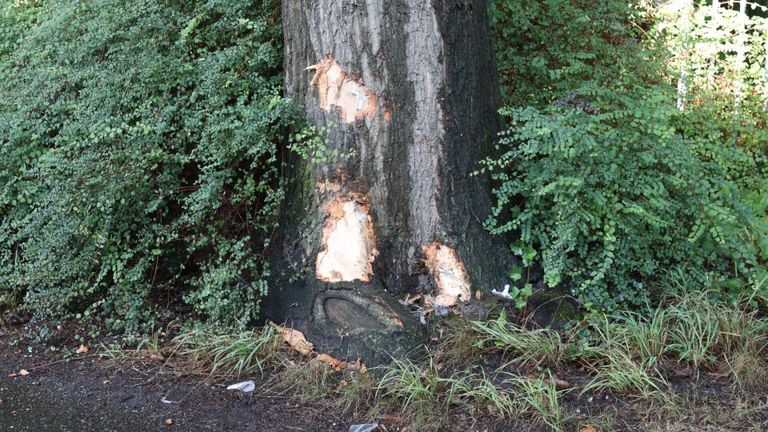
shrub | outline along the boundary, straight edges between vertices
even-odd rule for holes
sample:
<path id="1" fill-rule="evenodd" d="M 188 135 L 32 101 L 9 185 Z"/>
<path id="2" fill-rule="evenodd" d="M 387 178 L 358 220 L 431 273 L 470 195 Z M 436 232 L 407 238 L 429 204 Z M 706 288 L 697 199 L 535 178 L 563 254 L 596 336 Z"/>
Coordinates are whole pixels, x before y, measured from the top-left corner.
<path id="1" fill-rule="evenodd" d="M 211 2 L 123 2 L 111 0 L 64 1 L 39 6 L 39 22 L 12 52 L 0 56 L 0 153 L 0 288 L 24 297 L 24 307 L 40 319 L 87 317 L 103 318 L 113 328 L 131 333 L 157 318 L 158 304 L 166 306 L 180 297 L 203 317 L 223 326 L 243 326 L 256 317 L 269 270 L 265 257 L 283 195 L 279 166 L 283 137 L 296 118 L 289 102 L 281 97 L 281 32 L 276 2 L 269 0 L 226 0 Z"/>
<path id="2" fill-rule="evenodd" d="M 486 226 L 495 234 L 513 233 L 521 239 L 510 247 L 527 266 L 541 265 L 547 286 L 568 285 L 587 308 L 612 310 L 620 305 L 645 305 L 661 273 L 685 273 L 698 283 L 710 283 L 738 296 L 746 282 L 759 283 L 764 276 L 768 247 L 768 188 L 764 150 L 754 145 L 732 145 L 733 101 L 707 106 L 697 83 L 695 108 L 680 112 L 675 108 L 678 62 L 672 61 L 669 28 L 650 2 L 547 0 L 529 6 L 506 0 L 491 1 L 492 23 L 496 37 L 497 60 L 508 106 L 501 111 L 510 122 L 499 143 L 500 154 L 483 160 L 483 169 L 493 172 L 497 205 Z M 745 97 L 742 106 L 741 141 L 760 141 L 762 122 L 752 129 L 757 97 Z M 519 280 L 520 269 L 513 269 L 509 276 Z M 724 95 L 712 93 L 712 101 Z"/>
<path id="3" fill-rule="evenodd" d="M 525 250 L 528 256 L 537 256 L 545 272 L 545 282 L 552 287 L 566 281 L 587 308 L 611 310 L 620 305 L 644 305 L 649 299 L 649 285 L 664 271 L 677 269 L 696 276 L 702 281 L 749 277 L 761 270 L 765 252 L 753 237 L 763 224 L 745 204 L 736 185 L 727 179 L 716 164 L 703 162 L 671 125 L 677 112 L 663 87 L 636 88 L 626 95 L 604 90 L 583 88 L 581 93 L 594 104 L 594 111 L 564 106 L 540 110 L 531 107 L 502 110 L 510 119 L 512 127 L 503 133 L 499 145 L 503 155 L 482 162 L 498 183 L 495 192 L 497 204 L 487 226 L 494 233 L 517 232 L 523 245 L 513 245 L 513 250 Z"/>

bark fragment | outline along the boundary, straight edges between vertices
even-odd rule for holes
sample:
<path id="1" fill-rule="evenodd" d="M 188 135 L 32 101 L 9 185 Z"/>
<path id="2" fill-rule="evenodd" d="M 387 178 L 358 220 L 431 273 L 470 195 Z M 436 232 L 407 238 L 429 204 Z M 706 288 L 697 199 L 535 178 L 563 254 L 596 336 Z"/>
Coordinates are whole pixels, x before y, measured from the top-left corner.
<path id="1" fill-rule="evenodd" d="M 427 298 L 429 302 L 435 305 L 446 307 L 455 306 L 459 301 L 466 302 L 471 299 L 471 285 L 467 271 L 456 250 L 446 246 L 437 241 L 434 241 L 421 247 L 425 257 L 425 265 L 434 279 L 439 292 L 436 296 Z"/>
<path id="2" fill-rule="evenodd" d="M 328 55 L 316 64 L 310 66 L 306 69 L 316 71 L 309 85 L 318 87 L 320 107 L 328 113 L 333 105 L 339 109 L 341 120 L 345 123 L 352 123 L 357 120 L 371 115 L 376 111 L 378 103 L 376 95 L 358 79 L 347 74 L 335 60 L 333 56 Z"/>
<path id="3" fill-rule="evenodd" d="M 326 210 L 329 214 L 324 227 L 322 243 L 323 250 L 317 255 L 316 268 L 317 278 L 327 283 L 350 282 L 356 280 L 368 282 L 372 273 L 372 264 L 377 254 L 374 232 L 367 202 L 362 196 L 345 197 L 340 195 L 331 200 L 326 206 Z"/>

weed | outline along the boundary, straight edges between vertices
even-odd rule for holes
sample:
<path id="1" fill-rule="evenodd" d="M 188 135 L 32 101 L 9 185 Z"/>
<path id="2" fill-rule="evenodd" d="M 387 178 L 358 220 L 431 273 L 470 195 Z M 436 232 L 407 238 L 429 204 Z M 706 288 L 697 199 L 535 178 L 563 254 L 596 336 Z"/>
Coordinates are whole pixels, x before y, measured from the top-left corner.
<path id="1" fill-rule="evenodd" d="M 385 372 L 378 384 L 376 392 L 376 399 L 386 407 L 398 406 L 407 416 L 414 429 L 418 430 L 427 427 L 439 429 L 440 425 L 444 422 L 454 398 L 452 382 L 441 377 L 435 364 L 430 357 L 429 363 L 422 368 L 408 360 L 400 360 L 394 359 L 392 365 L 384 368 Z"/>
<path id="2" fill-rule="evenodd" d="M 371 374 L 365 373 L 350 372 L 341 379 L 338 386 L 335 391 L 336 396 L 335 405 L 341 413 L 358 418 L 363 417 L 369 412 L 371 407 L 375 405 L 377 382 Z"/>
<path id="3" fill-rule="evenodd" d="M 745 391 L 757 391 L 765 389 L 768 384 L 768 371 L 764 364 L 764 360 L 752 351 L 745 350 L 736 353 L 725 360 L 731 375 L 733 377 L 735 386 L 739 389 Z"/>
<path id="4" fill-rule="evenodd" d="M 265 386 L 283 394 L 290 394 L 292 398 L 306 404 L 317 402 L 331 395 L 338 382 L 337 375 L 330 366 L 325 363 L 315 360 L 305 363 L 298 363 L 291 360 L 286 360 L 282 362 L 280 370 L 275 374 L 271 376 Z"/>
<path id="5" fill-rule="evenodd" d="M 152 355 L 162 358 L 161 349 L 162 341 L 162 337 L 161 332 L 157 331 L 153 331 L 149 335 L 144 337 L 138 342 L 136 350 L 138 352 L 146 352 Z"/>
<path id="6" fill-rule="evenodd" d="M 99 355 L 114 364 L 118 364 L 123 363 L 132 356 L 131 352 L 124 349 L 118 344 L 113 343 L 108 345 L 102 343 L 101 346 L 102 349 L 99 351 Z"/>
<path id="7" fill-rule="evenodd" d="M 582 393 L 593 391 L 602 391 L 607 390 L 621 394 L 634 396 L 640 399 L 667 401 L 667 396 L 663 388 L 669 385 L 660 374 L 650 365 L 651 359 L 645 364 L 637 364 L 628 353 L 621 351 L 610 351 L 605 354 L 606 363 L 597 368 L 597 376 L 583 389 Z M 647 371 L 653 371 L 653 376 Z"/>
<path id="8" fill-rule="evenodd" d="M 538 417 L 543 422 L 556 431 L 562 431 L 564 424 L 568 417 L 560 405 L 559 398 L 566 391 L 559 391 L 556 387 L 555 381 L 551 375 L 547 376 L 541 376 L 537 378 L 529 378 L 513 376 L 506 381 L 520 391 L 523 399 Z"/>
<path id="9" fill-rule="evenodd" d="M 482 374 L 467 374 L 463 376 L 455 376 L 447 380 L 452 385 L 452 391 L 455 395 L 456 399 L 467 399 L 473 401 L 475 407 L 492 407 L 496 414 L 503 418 L 515 418 L 521 415 L 526 410 L 526 406 L 520 402 L 519 395 L 514 388 L 508 385 L 505 388 L 494 383 L 494 381 L 483 372 Z"/>
<path id="10" fill-rule="evenodd" d="M 747 312 L 742 308 L 715 303 L 709 298 L 710 292 L 698 292 L 678 298 L 678 302 L 668 309 L 667 325 L 671 328 L 670 335 L 671 343 L 667 349 L 676 354 L 680 361 L 688 361 L 698 368 L 711 368 L 720 360 L 739 355 L 759 357 L 768 345 L 768 323 L 756 317 L 755 312 Z"/>
<path id="11" fill-rule="evenodd" d="M 459 366 L 473 363 L 478 358 L 482 357 L 482 351 L 481 347 L 482 343 L 478 331 L 473 323 L 463 318 L 456 318 L 445 321 L 445 329 L 440 332 L 444 335 L 436 352 L 436 357 L 440 363 L 449 366 Z"/>
<path id="12" fill-rule="evenodd" d="M 226 377 L 239 376 L 256 372 L 263 373 L 265 365 L 274 360 L 282 342 L 272 327 L 267 326 L 260 330 L 248 331 L 232 335 L 220 335 L 204 328 L 199 328 L 180 335 L 174 339 L 179 355 L 191 358 L 193 363 L 208 370 L 211 375 L 218 375 Z"/>
<path id="13" fill-rule="evenodd" d="M 545 329 L 530 330 L 507 321 L 506 314 L 503 310 L 497 319 L 486 322 L 474 322 L 473 325 L 480 334 L 482 343 L 490 343 L 496 347 L 511 351 L 518 355 L 518 359 L 524 363 L 543 364 L 549 366 L 558 366 L 563 359 L 567 348 L 556 331 Z"/>
<path id="14" fill-rule="evenodd" d="M 666 321 L 666 315 L 664 310 L 659 308 L 648 318 L 632 313 L 626 313 L 616 317 L 617 327 L 623 334 L 624 344 L 629 354 L 640 359 L 644 363 L 648 363 L 654 365 L 665 354 L 669 337 L 669 333 Z"/>

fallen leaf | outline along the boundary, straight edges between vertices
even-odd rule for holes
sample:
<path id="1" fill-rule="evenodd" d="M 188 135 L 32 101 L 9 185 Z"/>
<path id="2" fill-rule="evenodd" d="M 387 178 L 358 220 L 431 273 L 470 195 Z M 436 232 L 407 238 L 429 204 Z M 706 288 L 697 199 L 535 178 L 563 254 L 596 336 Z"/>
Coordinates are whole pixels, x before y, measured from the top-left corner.
<path id="1" fill-rule="evenodd" d="M 337 359 L 327 354 L 318 354 L 317 359 L 329 365 L 337 371 L 340 371 L 346 369 L 348 365 L 347 362 Z"/>
<path id="2" fill-rule="evenodd" d="M 588 424 L 588 425 L 581 429 L 580 428 L 580 432 L 597 432 L 597 429 L 593 426 L 590 424 Z"/>
<path id="3" fill-rule="evenodd" d="M 81 344 L 79 348 L 76 351 L 77 354 L 81 354 L 88 353 L 89 349 L 85 344 Z"/>
<path id="4" fill-rule="evenodd" d="M 167 419 L 166 419 L 164 423 L 168 426 L 174 425 L 173 424 L 173 419 L 169 418 Z"/>
<path id="5" fill-rule="evenodd" d="M 105 380 L 101 383 L 104 385 L 107 385 L 111 383 L 110 380 Z"/>
<path id="6" fill-rule="evenodd" d="M 19 371 L 19 375 L 22 376 L 26 376 L 30 375 L 30 371 L 29 373 L 26 369 L 22 369 Z"/>
<path id="7" fill-rule="evenodd" d="M 278 333 L 282 335 L 284 340 L 295 350 L 301 354 L 306 356 L 311 355 L 314 350 L 314 345 L 308 341 L 306 339 L 303 333 L 297 330 L 288 328 L 282 327 L 270 322 L 270 325 L 274 327 Z"/>
<path id="8" fill-rule="evenodd" d="M 17 374 L 16 373 L 12 373 L 8 375 L 9 378 L 13 378 L 17 377 Z"/>

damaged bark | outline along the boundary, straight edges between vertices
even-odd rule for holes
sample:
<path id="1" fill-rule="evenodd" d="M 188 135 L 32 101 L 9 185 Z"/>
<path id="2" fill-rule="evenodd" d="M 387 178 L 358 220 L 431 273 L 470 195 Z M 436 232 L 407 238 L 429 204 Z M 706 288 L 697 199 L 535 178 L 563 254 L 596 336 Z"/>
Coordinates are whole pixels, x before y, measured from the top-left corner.
<path id="1" fill-rule="evenodd" d="M 492 148 L 498 125 L 499 96 L 485 0 L 283 0 L 286 95 L 304 106 L 308 120 L 319 128 L 328 128 L 330 148 L 351 157 L 318 165 L 294 158 L 291 170 L 297 181 L 290 191 L 277 267 L 297 281 L 276 283 L 264 312 L 304 327 L 312 341 L 345 357 L 382 357 L 414 343 L 420 324 L 396 300 L 413 292 L 444 308 L 471 300 L 473 291 L 503 287 L 511 260 L 504 247 L 495 243 L 481 225 L 491 209 L 486 178 L 471 175 L 478 160 Z M 349 334 L 363 341 L 357 344 Z"/>
<path id="2" fill-rule="evenodd" d="M 377 253 L 372 223 L 367 203 L 363 197 L 347 197 L 339 196 L 327 204 L 326 209 L 328 213 L 321 243 L 323 250 L 317 254 L 316 265 L 316 275 L 318 279 L 328 283 L 349 282 L 357 280 L 369 283 L 372 272 L 372 265 Z"/>

